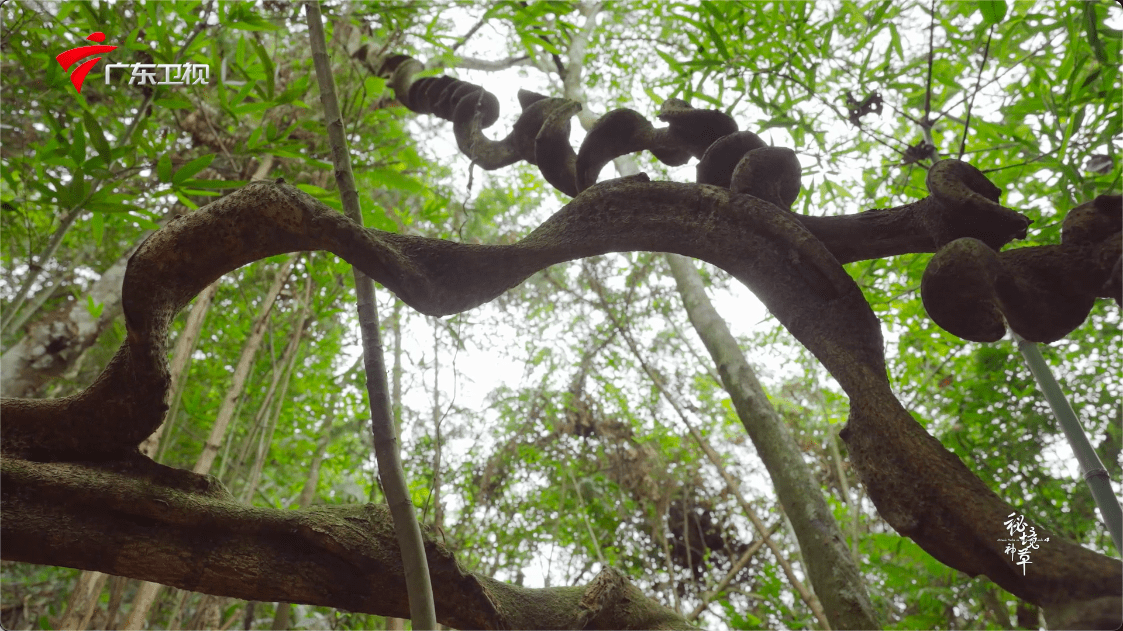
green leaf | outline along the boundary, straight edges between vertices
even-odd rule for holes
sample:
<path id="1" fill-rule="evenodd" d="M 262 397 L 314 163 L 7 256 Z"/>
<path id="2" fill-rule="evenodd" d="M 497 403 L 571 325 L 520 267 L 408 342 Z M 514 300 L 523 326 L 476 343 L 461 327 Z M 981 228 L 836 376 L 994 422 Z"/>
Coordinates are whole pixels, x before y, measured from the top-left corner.
<path id="1" fill-rule="evenodd" d="M 60 183 L 56 179 L 48 177 L 47 179 L 54 185 L 48 186 L 37 179 L 34 179 L 28 182 L 28 185 L 41 193 L 46 200 L 56 200 L 61 207 L 61 196 L 59 192 L 62 188 Z"/>
<path id="2" fill-rule="evenodd" d="M 713 26 L 708 23 L 703 23 L 702 25 L 704 29 L 710 36 L 712 42 L 717 49 L 722 58 L 727 61 L 730 59 L 730 55 L 722 38 L 713 27 Z"/>
<path id="3" fill-rule="evenodd" d="M 230 23 L 225 25 L 232 28 L 250 31 L 259 31 L 276 30 L 277 27 L 267 22 L 263 19 L 244 21 Z"/>
<path id="4" fill-rule="evenodd" d="M 274 100 L 278 105 L 291 103 L 295 102 L 299 103 L 298 99 L 307 92 L 310 80 L 309 76 L 306 74 L 290 82 L 289 86 Z"/>
<path id="5" fill-rule="evenodd" d="M 185 1 L 177 2 L 172 5 L 181 20 L 186 22 L 190 22 L 197 19 L 197 11 L 201 2 L 200 0 L 193 0 L 191 1 Z"/>
<path id="6" fill-rule="evenodd" d="M 890 48 L 897 53 L 898 59 L 904 60 L 905 58 L 903 48 L 898 30 L 895 24 L 890 23 L 889 27 L 891 38 L 891 44 Z M 886 57 L 888 58 L 888 53 Z"/>
<path id="7" fill-rule="evenodd" d="M 779 116 L 762 123 L 759 127 L 761 131 L 774 128 L 786 128 L 794 126 L 798 124 L 798 121 L 788 116 Z"/>
<path id="8" fill-rule="evenodd" d="M 292 130 L 296 128 L 297 124 L 295 121 L 283 133 L 271 120 L 265 127 L 264 137 L 270 142 L 277 142 L 287 138 Z"/>
<path id="9" fill-rule="evenodd" d="M 103 311 L 105 305 L 94 301 L 93 297 L 88 295 L 86 304 L 87 310 L 91 317 L 95 319 L 98 319 Z M 96 237 L 99 242 L 101 237 Z"/>
<path id="10" fill-rule="evenodd" d="M 722 21 L 726 16 L 720 11 L 718 9 L 714 2 L 705 0 L 702 1 L 699 6 L 712 16 L 712 18 L 718 21 Z"/>
<path id="11" fill-rule="evenodd" d="M 1085 117 L 1087 105 L 1078 108 L 1070 118 L 1069 124 L 1065 133 L 1065 146 L 1067 147 L 1068 142 L 1076 136 L 1080 129 Z"/>
<path id="12" fill-rule="evenodd" d="M 1007 2 L 1004 0 L 979 0 L 977 3 L 978 9 L 986 24 L 991 25 L 1000 23 L 1005 17 L 1008 10 Z"/>
<path id="13" fill-rule="evenodd" d="M 309 158 L 302 153 L 281 148 L 270 148 L 268 151 L 269 154 L 279 157 L 289 158 L 309 161 L 313 161 L 313 159 Z"/>
<path id="14" fill-rule="evenodd" d="M 305 184 L 298 184 L 296 187 L 318 199 L 322 200 L 330 197 L 334 194 L 321 187 L 311 184 L 303 183 Z"/>
<path id="15" fill-rule="evenodd" d="M 275 87 L 274 83 L 275 67 L 270 56 L 261 43 L 255 37 L 251 40 L 258 57 L 265 69 L 266 95 L 268 99 L 273 99 Z"/>
<path id="16" fill-rule="evenodd" d="M 197 204 L 185 195 L 178 189 L 173 189 L 173 192 L 182 204 L 189 208 L 196 211 L 199 207 Z M 155 223 L 148 220 L 147 221 L 155 226 Z M 132 217 L 136 218 L 135 213 Z"/>
<path id="17" fill-rule="evenodd" d="M 714 59 L 694 59 L 684 63 L 684 67 L 697 68 L 708 68 L 721 67 L 725 65 L 722 61 Z"/>
<path id="18" fill-rule="evenodd" d="M 79 171 L 75 172 L 68 188 L 68 200 L 66 205 L 69 207 L 75 207 L 84 202 L 89 186 L 85 179 L 84 175 Z"/>
<path id="19" fill-rule="evenodd" d="M 195 105 L 185 98 L 181 96 L 176 95 L 164 98 L 154 99 L 154 104 L 161 107 L 171 109 L 195 109 Z"/>
<path id="20" fill-rule="evenodd" d="M 873 12 L 869 19 L 869 23 L 871 27 L 878 25 L 884 17 L 888 9 L 892 3 L 892 0 L 884 0 Z"/>
<path id="21" fill-rule="evenodd" d="M 336 210 L 342 211 L 342 205 L 337 195 L 330 193 L 319 187 L 314 185 L 301 183 L 303 184 L 296 184 L 298 188 L 316 197 L 319 201 Z"/>
<path id="22" fill-rule="evenodd" d="M 130 204 L 124 202 L 133 202 L 134 196 L 121 193 L 107 193 L 105 189 L 101 189 L 92 195 L 86 205 L 86 209 L 99 213 L 118 212 L 129 212 L 136 208 Z"/>
<path id="23" fill-rule="evenodd" d="M 413 178 L 394 170 L 382 168 L 377 168 L 366 171 L 366 176 L 370 178 L 375 185 L 387 189 L 392 189 L 403 190 L 412 193 L 420 193 L 426 190 L 425 185 Z"/>
<path id="24" fill-rule="evenodd" d="M 178 169 L 172 178 L 172 183 L 178 186 L 204 169 L 214 160 L 217 154 L 208 154 L 195 159 Z"/>
<path id="25" fill-rule="evenodd" d="M 1082 3 L 1085 29 L 1088 41 L 1096 58 L 1101 64 L 1105 64 L 1109 63 L 1107 52 L 1099 36 L 1098 29 L 1099 20 L 1096 13 L 1096 3 L 1091 1 Z"/>
<path id="26" fill-rule="evenodd" d="M 224 26 L 250 31 L 257 31 L 276 30 L 278 27 L 254 12 L 254 5 L 249 3 L 235 3 L 230 7 L 229 14 L 229 22 L 223 22 Z"/>
<path id="27" fill-rule="evenodd" d="M 1080 85 L 1081 89 L 1085 88 L 1090 84 L 1096 81 L 1100 77 L 1101 73 L 1101 68 L 1096 68 L 1083 79 Z"/>
<path id="28" fill-rule="evenodd" d="M 93 212 L 91 215 L 91 228 L 92 230 L 94 243 L 100 245 L 103 239 L 105 230 L 105 216 L 99 212 Z M 87 209 L 90 210 L 89 205 L 87 203 Z"/>
<path id="29" fill-rule="evenodd" d="M 1083 67 L 1090 58 L 1087 54 L 1079 54 L 1075 56 L 1075 60 L 1066 59 L 1066 65 L 1072 60 L 1071 69 L 1067 73 L 1065 77 L 1065 89 L 1062 98 L 1063 102 L 1071 99 L 1073 90 L 1077 83 L 1076 78 L 1080 73 Z M 1066 68 L 1062 66 L 1061 71 L 1063 72 Z"/>
<path id="30" fill-rule="evenodd" d="M 69 150 L 69 154 L 76 164 L 81 164 L 85 161 L 86 147 L 86 135 L 84 125 L 80 122 L 76 122 L 71 126 L 72 130 L 71 135 L 71 144 Z"/>
<path id="31" fill-rule="evenodd" d="M 718 99 L 701 92 L 695 92 L 694 97 L 700 100 L 708 103 L 716 107 L 720 107 L 724 104 Z"/>
<path id="32" fill-rule="evenodd" d="M 245 85 L 241 86 L 237 94 L 229 101 L 232 106 L 243 103 L 245 100 L 254 89 L 255 80 L 250 77 L 248 72 L 240 66 L 235 64 L 230 64 L 230 66 L 239 71 L 240 75 L 246 79 Z"/>
<path id="33" fill-rule="evenodd" d="M 112 151 L 110 146 L 106 140 L 102 128 L 94 116 L 88 111 L 83 111 L 83 119 L 85 123 L 85 127 L 92 143 L 98 153 L 105 161 L 107 165 L 112 161 Z"/>
<path id="34" fill-rule="evenodd" d="M 678 60 L 661 50 L 657 49 L 655 51 L 667 64 L 670 69 L 676 72 L 682 72 L 682 66 Z"/>
<path id="35" fill-rule="evenodd" d="M 364 213 L 364 225 L 373 228 L 387 232 L 400 232 L 399 226 L 388 215 L 387 211 L 378 205 L 376 201 L 372 201 L 369 208 Z"/>
<path id="36" fill-rule="evenodd" d="M 157 176 L 161 182 L 171 182 L 172 172 L 172 166 L 170 156 L 170 154 L 163 154 L 158 161 L 157 166 Z"/>
<path id="37" fill-rule="evenodd" d="M 251 133 L 245 144 L 245 149 L 248 151 L 253 151 L 261 144 L 264 127 L 257 126 Z"/>
<path id="38" fill-rule="evenodd" d="M 370 95 L 381 95 L 386 89 L 387 82 L 385 78 L 380 77 L 368 76 L 364 81 L 364 90 Z"/>
<path id="39" fill-rule="evenodd" d="M 231 109 L 232 113 L 239 116 L 255 112 L 265 111 L 271 108 L 275 105 L 272 101 L 264 101 L 262 102 L 246 103 L 232 107 Z"/>

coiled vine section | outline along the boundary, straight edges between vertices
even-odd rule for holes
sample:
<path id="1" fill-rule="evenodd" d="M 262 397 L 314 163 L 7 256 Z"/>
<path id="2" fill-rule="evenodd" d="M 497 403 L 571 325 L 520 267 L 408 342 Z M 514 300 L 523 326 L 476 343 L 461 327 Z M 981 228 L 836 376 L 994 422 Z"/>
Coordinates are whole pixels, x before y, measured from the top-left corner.
<path id="1" fill-rule="evenodd" d="M 1118 196 L 1103 196 L 1076 209 L 1065 225 L 1077 226 L 1089 218 L 1106 224 L 1093 235 L 1066 236 L 1061 244 L 999 252 L 1009 241 L 1025 237 L 1031 220 L 999 203 L 1001 191 L 971 164 L 956 160 L 941 160 L 930 167 L 926 181 L 931 196 L 899 207 L 828 217 L 791 214 L 841 263 L 915 252 L 936 252 L 923 277 L 922 299 L 930 317 L 944 329 L 968 341 L 994 342 L 1004 336 L 1007 325 L 1031 341 L 1052 342 L 1065 336 L 1084 321 L 1097 298 L 1120 299 L 1123 278 Z M 573 197 L 595 184 L 603 167 L 617 157 L 646 149 L 668 166 L 679 166 L 697 158 L 697 183 L 722 187 L 735 194 L 750 194 L 789 212 L 799 192 L 801 168 L 794 150 L 766 145 L 754 132 L 740 131 L 734 119 L 721 111 L 696 109 L 680 99 L 666 99 L 656 117 L 667 126 L 655 127 L 646 117 L 630 109 L 616 109 L 599 118 L 575 153 L 570 144 L 570 118 L 582 109 L 579 103 L 520 90 L 518 96 L 522 111 L 508 136 L 492 141 L 482 133 L 499 119 L 499 99 L 480 86 L 446 76 L 416 78 L 425 66 L 405 54 L 388 57 L 380 70 L 405 108 L 452 121 L 459 150 L 484 169 L 497 169 L 522 160 L 536 165 L 550 185 Z"/>
<path id="2" fill-rule="evenodd" d="M 668 126 L 657 128 L 647 118 L 631 109 L 618 109 L 601 116 L 575 153 L 570 144 L 570 120 L 582 107 L 570 99 L 547 97 L 524 89 L 517 92 L 522 111 L 511 132 L 501 140 L 491 140 L 482 133 L 499 119 L 499 99 L 480 86 L 446 76 L 413 78 L 425 68 L 417 59 L 397 54 L 384 61 L 381 74 L 388 77 L 399 101 L 411 111 L 438 116 L 453 123 L 458 149 L 483 169 L 494 170 L 522 161 L 536 165 L 552 187 L 573 197 L 596 183 L 602 168 L 617 157 L 646 149 L 667 166 L 682 166 L 692 158 L 699 159 L 697 182 L 731 189 L 734 193 L 748 193 L 789 210 L 800 189 L 800 166 L 793 150 L 767 146 L 755 133 L 739 130 L 735 119 L 720 111 L 697 109 L 680 99 L 666 99 L 657 117 Z"/>

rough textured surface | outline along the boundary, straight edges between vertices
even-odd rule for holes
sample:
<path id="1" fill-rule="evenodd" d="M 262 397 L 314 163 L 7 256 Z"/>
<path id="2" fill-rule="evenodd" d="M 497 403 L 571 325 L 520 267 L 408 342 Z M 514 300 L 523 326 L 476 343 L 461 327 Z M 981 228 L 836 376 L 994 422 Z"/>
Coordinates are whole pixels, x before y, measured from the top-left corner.
<path id="1" fill-rule="evenodd" d="M 326 249 L 342 256 L 423 313 L 438 315 L 459 312 L 487 302 L 540 269 L 559 262 L 614 251 L 668 251 L 703 259 L 728 271 L 755 292 L 785 326 L 823 362 L 851 397 L 852 417 L 845 434 L 854 463 L 884 517 L 943 562 L 971 574 L 984 573 L 1010 591 L 1039 605 L 1098 597 L 1120 580 L 1120 563 L 1057 539 L 1034 558 L 1035 572 L 1025 578 L 1003 551 L 999 530 L 1011 509 L 915 422 L 893 397 L 886 376 L 879 325 L 860 291 L 822 242 L 790 214 L 765 201 L 712 186 L 648 182 L 641 177 L 606 182 L 592 187 L 517 244 L 506 246 L 467 245 L 363 229 L 292 186 L 257 182 L 172 224 L 143 243 L 131 260 L 125 281 L 127 341 L 92 387 L 66 400 L 3 400 L 2 446 L 6 456 L 39 461 L 78 460 L 112 462 L 134 459 L 137 444 L 160 424 L 164 412 L 166 327 L 173 314 L 218 276 L 252 260 L 292 250 Z M 5 500 L 5 533 L 17 509 Z M 4 492 L 20 493 L 20 484 L 11 480 Z M 1041 537 L 1056 536 L 1037 525 Z"/>
<path id="2" fill-rule="evenodd" d="M 942 562 L 973 575 L 983 573 L 1006 589 L 1051 611 L 1074 602 L 1096 603 L 1107 594 L 1117 597 L 1123 570 L 1118 562 L 1066 542 L 1058 542 L 1035 560 L 1036 577 L 1021 576 L 998 540 L 1004 536 L 1003 522 L 1013 510 L 935 440 L 901 406 L 889 388 L 880 349 L 880 330 L 867 305 L 852 302 L 853 286 L 833 283 L 829 264 L 820 259 L 804 268 L 803 253 L 826 251 L 839 263 L 911 252 L 937 252 L 924 276 L 924 302 L 935 322 L 966 339 L 991 340 L 1003 335 L 1007 324 L 1027 339 L 1044 342 L 1060 338 L 1084 321 L 1097 295 L 1119 299 L 1123 264 L 1119 249 L 1119 197 L 1101 198 L 1066 222 L 1066 244 L 997 252 L 1012 239 L 1025 237 L 1029 219 L 998 204 L 1001 191 L 969 163 L 946 159 L 932 166 L 926 179 L 931 196 L 912 205 L 842 217 L 793 216 L 807 231 L 769 230 L 762 223 L 754 236 L 804 247 L 788 256 L 789 267 L 758 268 L 770 278 L 739 276 L 791 332 L 820 359 L 851 397 L 851 418 L 845 431 L 853 462 L 882 515 L 901 533 L 911 537 Z M 670 126 L 658 130 L 636 112 L 620 109 L 601 118 L 577 151 L 576 172 L 547 175 L 548 181 L 576 181 L 578 191 L 593 183 L 601 167 L 614 157 L 647 148 L 668 165 L 701 151 L 698 182 L 732 188 L 735 194 L 787 210 L 798 192 L 799 163 L 789 150 L 767 147 L 751 132 L 738 132 L 736 124 L 719 112 L 695 110 L 682 101 L 666 102 L 660 116 Z M 786 294 L 770 282 L 798 270 L 801 287 Z M 406 86 L 420 65 L 394 72 L 395 87 Z M 846 323 L 846 332 L 820 323 L 831 320 Z M 821 309 L 824 298 L 847 308 Z M 1103 614 L 1118 620 L 1118 606 Z M 756 246 L 746 234 L 745 248 Z M 478 126 L 471 130 L 485 142 Z M 463 122 L 453 117 L 454 129 Z"/>
<path id="3" fill-rule="evenodd" d="M 1123 197 L 1101 196 L 1070 211 L 1065 217 L 1061 244 L 1022 248 L 996 252 L 992 244 L 972 238 L 957 238 L 939 250 L 926 268 L 922 283 L 922 298 L 926 309 L 934 321 L 946 330 L 964 339 L 982 342 L 998 341 L 1005 333 L 1005 324 L 1027 340 L 1048 343 L 1061 339 L 1085 321 L 1097 298 L 1111 298 L 1120 304 L 1122 292 L 1118 271 L 1123 250 Z"/>
<path id="4" fill-rule="evenodd" d="M 251 507 L 237 502 L 215 478 L 160 466 L 144 458 L 111 464 L 39 463 L 5 457 L 0 464 L 0 482 L 4 489 L 3 551 L 5 559 L 101 571 L 182 588 L 250 600 L 314 604 L 393 617 L 409 617 L 401 555 L 386 505 L 324 506 L 294 511 Z M 611 570 L 586 586 L 539 589 L 518 587 L 464 571 L 450 551 L 425 533 L 425 547 L 441 623 L 463 629 L 595 628 L 600 629 L 692 629 L 682 617 L 644 596 L 634 585 Z M 604 596 L 602 610 L 591 612 L 580 605 L 587 591 Z M 608 579 L 621 588 L 607 595 L 598 586 Z"/>

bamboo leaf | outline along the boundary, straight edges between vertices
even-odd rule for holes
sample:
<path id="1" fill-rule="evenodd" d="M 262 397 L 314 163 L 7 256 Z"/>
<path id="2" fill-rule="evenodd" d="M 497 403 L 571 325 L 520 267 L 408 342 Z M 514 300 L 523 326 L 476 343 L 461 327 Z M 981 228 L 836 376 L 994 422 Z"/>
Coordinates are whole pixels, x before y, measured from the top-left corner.
<path id="1" fill-rule="evenodd" d="M 177 186 L 181 185 L 186 181 L 210 165 L 216 156 L 215 154 L 208 154 L 195 159 L 186 164 L 177 171 L 172 178 L 172 183 Z"/>

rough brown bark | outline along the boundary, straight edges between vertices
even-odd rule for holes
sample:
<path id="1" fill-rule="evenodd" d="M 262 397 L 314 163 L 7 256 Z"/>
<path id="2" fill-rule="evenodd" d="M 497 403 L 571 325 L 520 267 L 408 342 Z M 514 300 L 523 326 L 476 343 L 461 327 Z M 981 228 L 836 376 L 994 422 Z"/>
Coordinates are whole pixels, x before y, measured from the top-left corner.
<path id="1" fill-rule="evenodd" d="M 188 577 L 162 576 L 173 569 L 140 571 L 134 547 L 117 538 L 114 545 L 92 545 L 99 521 L 65 517 L 70 505 L 85 492 L 76 487 L 66 491 L 64 469 L 34 481 L 35 467 L 67 467 L 45 461 L 95 460 L 126 471 L 136 459 L 136 446 L 159 425 L 165 410 L 167 323 L 191 298 L 224 272 L 264 257 L 294 250 L 327 249 L 347 259 L 422 313 L 437 315 L 459 312 L 489 301 L 535 272 L 556 263 L 614 251 L 667 251 L 698 258 L 723 268 L 754 291 L 778 319 L 821 360 L 851 398 L 851 418 L 844 435 L 856 467 L 884 518 L 943 562 L 972 575 L 983 573 L 1013 593 L 1046 609 L 1074 611 L 1074 603 L 1099 603 L 1091 612 L 1103 612 L 1102 598 L 1116 598 L 1123 573 L 1119 562 L 1060 539 L 1036 523 L 1038 535 L 1051 540 L 1034 553 L 1032 571 L 1024 574 L 1003 550 L 1004 520 L 1013 510 L 913 420 L 894 397 L 886 375 L 879 324 L 860 291 L 822 241 L 774 204 L 711 186 L 647 182 L 643 176 L 595 184 L 516 245 L 469 245 L 362 229 L 296 188 L 280 183 L 256 183 L 175 222 L 145 241 L 131 261 L 123 289 L 128 339 L 92 387 L 68 399 L 37 401 L 3 399 L 0 441 L 5 457 L 2 535 L 3 557 L 110 572 L 128 566 L 136 577 L 255 600 L 287 600 L 283 594 L 240 596 L 270 575 L 252 567 L 243 575 L 235 555 L 208 572 L 210 553 L 190 545 L 195 537 L 217 546 L 228 540 L 208 537 L 206 529 L 183 528 L 180 553 L 164 553 L 169 565 L 190 565 L 197 570 Z M 132 518 L 140 528 L 167 509 L 160 502 L 146 502 L 122 475 L 116 491 L 103 491 L 147 511 Z M 63 536 L 42 517 L 51 512 L 84 536 Z M 175 518 L 190 524 L 197 501 L 177 502 Z M 296 528 L 327 546 L 333 539 L 310 525 Z M 266 527 L 278 518 L 239 506 Z M 236 546 L 264 545 L 236 538 Z M 524 598 L 543 598 L 544 591 L 531 591 Z M 261 563 L 290 563 L 290 559 L 278 558 Z M 405 610 L 377 612 L 401 617 Z M 77 562 L 92 555 L 99 563 Z M 195 482 L 195 493 L 209 494 Z M 100 538 L 120 536 L 108 530 Z"/>
<path id="2" fill-rule="evenodd" d="M 200 592 L 251 600 L 315 604 L 386 616 L 409 617 L 400 552 L 387 507 L 378 505 L 325 506 L 292 511 L 250 507 L 235 501 L 214 478 L 164 467 L 144 459 L 107 466 L 33 462 L 6 457 L 0 463 L 4 490 L 3 550 L 5 559 L 103 571 Z M 680 615 L 650 600 L 620 575 L 609 569 L 586 586 L 536 589 L 518 587 L 463 571 L 448 549 L 426 536 L 425 545 L 441 623 L 460 629 L 692 629 Z"/>

